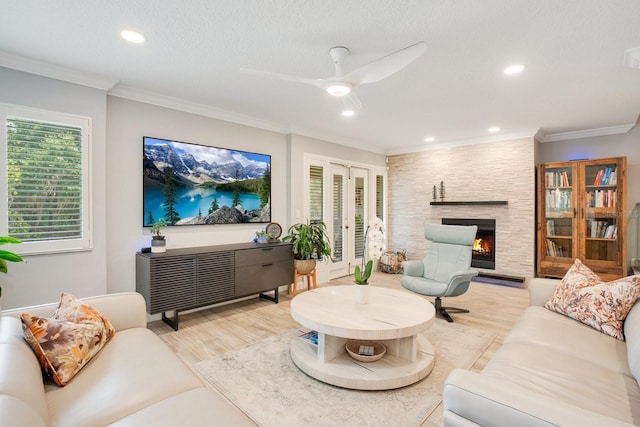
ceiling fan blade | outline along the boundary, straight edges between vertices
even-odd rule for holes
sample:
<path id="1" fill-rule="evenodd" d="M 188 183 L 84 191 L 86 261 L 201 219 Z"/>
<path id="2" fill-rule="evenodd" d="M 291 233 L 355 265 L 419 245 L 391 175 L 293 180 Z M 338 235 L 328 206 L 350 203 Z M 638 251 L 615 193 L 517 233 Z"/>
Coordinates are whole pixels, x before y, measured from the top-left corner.
<path id="1" fill-rule="evenodd" d="M 326 81 L 322 79 L 314 79 L 296 76 L 273 72 L 241 68 L 240 71 L 241 73 L 261 77 L 263 77 L 285 81 L 288 81 L 306 84 L 310 84 L 325 89 Z"/>
<path id="2" fill-rule="evenodd" d="M 355 91 L 351 91 L 348 95 L 342 97 L 343 105 L 346 109 L 359 110 L 363 110 L 363 104 L 359 97 Z"/>
<path id="3" fill-rule="evenodd" d="M 373 83 L 384 79 L 397 72 L 408 65 L 422 55 L 426 49 L 426 43 L 422 41 L 390 54 L 350 72 L 340 79 L 353 83 L 355 85 L 360 84 Z"/>

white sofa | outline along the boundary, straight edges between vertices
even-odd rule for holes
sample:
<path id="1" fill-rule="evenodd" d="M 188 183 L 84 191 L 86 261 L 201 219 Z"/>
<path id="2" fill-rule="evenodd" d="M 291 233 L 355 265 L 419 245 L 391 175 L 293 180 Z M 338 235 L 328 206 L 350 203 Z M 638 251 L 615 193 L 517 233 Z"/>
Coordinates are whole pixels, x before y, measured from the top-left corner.
<path id="1" fill-rule="evenodd" d="M 636 303 L 624 322 L 625 341 L 619 341 L 575 320 L 543 308 L 545 302 L 561 281 L 536 278 L 529 282 L 530 304 L 496 353 L 480 373 L 457 369 L 450 374 L 445 382 L 443 393 L 443 426 L 450 426 L 597 426 L 627 426 L 640 425 L 640 302 Z"/>
<path id="2" fill-rule="evenodd" d="M 25 427 L 54 426 L 115 426 L 119 427 L 140 426 L 239 426 L 255 424 L 221 395 L 205 385 L 195 373 L 175 355 L 165 343 L 146 327 L 145 302 L 141 295 L 134 293 L 119 293 L 82 299 L 104 314 L 116 329 L 116 333 L 101 351 L 63 388 L 49 381 L 44 381 L 37 358 L 23 337 L 19 315 L 24 312 L 41 316 L 51 316 L 57 308 L 57 303 L 4 311 L 0 317 L 0 426 Z"/>

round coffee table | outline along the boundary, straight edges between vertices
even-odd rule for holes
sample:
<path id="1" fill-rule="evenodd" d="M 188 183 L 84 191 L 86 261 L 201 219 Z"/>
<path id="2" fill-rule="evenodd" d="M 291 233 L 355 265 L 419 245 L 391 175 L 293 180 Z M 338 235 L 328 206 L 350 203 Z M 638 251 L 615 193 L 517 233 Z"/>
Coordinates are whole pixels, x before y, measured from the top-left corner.
<path id="1" fill-rule="evenodd" d="M 434 358 L 434 347 L 420 332 L 431 326 L 435 317 L 434 307 L 429 301 L 409 292 L 371 286 L 369 304 L 356 304 L 355 299 L 355 285 L 317 288 L 298 295 L 291 301 L 290 310 L 292 317 L 302 325 L 318 332 L 317 346 L 299 338 L 292 339 L 290 351 L 292 359 L 301 370 L 320 381 L 346 388 L 365 390 L 378 390 L 398 388 L 417 382 L 427 376 L 433 368 Z M 367 363 L 355 360 L 346 352 L 345 345 L 349 339 L 368 340 L 384 343 L 387 353 L 378 361 Z"/>

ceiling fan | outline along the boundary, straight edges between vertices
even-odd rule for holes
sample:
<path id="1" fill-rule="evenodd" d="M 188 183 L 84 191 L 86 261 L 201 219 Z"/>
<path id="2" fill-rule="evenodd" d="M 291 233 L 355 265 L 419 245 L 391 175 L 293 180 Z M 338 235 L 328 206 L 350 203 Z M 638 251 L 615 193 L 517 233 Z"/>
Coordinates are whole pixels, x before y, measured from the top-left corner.
<path id="1" fill-rule="evenodd" d="M 364 84 L 374 83 L 382 80 L 401 70 L 422 55 L 426 49 L 426 43 L 422 41 L 385 56 L 354 70 L 344 74 L 344 60 L 350 53 L 348 48 L 340 46 L 331 48 L 328 53 L 335 65 L 335 75 L 324 79 L 318 79 L 295 76 L 279 73 L 241 68 L 242 73 L 275 79 L 313 85 L 326 91 L 331 95 L 342 98 L 346 108 L 362 109 L 362 103 L 354 91 L 357 86 Z"/>

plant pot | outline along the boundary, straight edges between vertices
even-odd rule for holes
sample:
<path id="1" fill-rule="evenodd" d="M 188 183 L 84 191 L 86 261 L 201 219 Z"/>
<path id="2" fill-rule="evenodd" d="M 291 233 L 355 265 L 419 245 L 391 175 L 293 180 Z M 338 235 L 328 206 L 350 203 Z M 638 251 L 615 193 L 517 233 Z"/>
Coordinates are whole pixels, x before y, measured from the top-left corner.
<path id="1" fill-rule="evenodd" d="M 165 236 L 152 236 L 151 247 L 151 252 L 154 253 L 162 253 L 166 252 L 166 243 Z"/>
<path id="2" fill-rule="evenodd" d="M 355 288 L 355 300 L 357 304 L 368 304 L 369 300 L 370 289 L 370 285 L 368 284 L 354 284 Z"/>
<path id="3" fill-rule="evenodd" d="M 294 260 L 294 264 L 295 268 L 299 275 L 305 275 L 310 273 L 316 266 L 316 260 L 312 259 L 310 260 Z"/>

